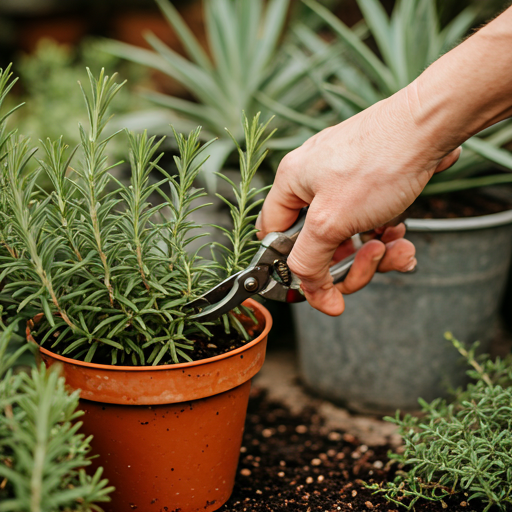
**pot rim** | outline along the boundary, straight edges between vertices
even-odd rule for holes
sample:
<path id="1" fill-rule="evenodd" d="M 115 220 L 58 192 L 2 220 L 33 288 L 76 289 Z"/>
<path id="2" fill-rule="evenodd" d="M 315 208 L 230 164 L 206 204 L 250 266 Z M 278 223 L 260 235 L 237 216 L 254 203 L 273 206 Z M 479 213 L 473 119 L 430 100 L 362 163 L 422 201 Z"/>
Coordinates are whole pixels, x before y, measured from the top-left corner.
<path id="1" fill-rule="evenodd" d="M 114 371 L 162 371 L 174 369 L 184 369 L 199 366 L 235 356 L 247 350 L 257 344 L 266 338 L 272 326 L 272 317 L 269 311 L 261 304 L 253 299 L 247 299 L 243 304 L 249 306 L 257 310 L 264 317 L 265 323 L 263 330 L 256 338 L 239 348 L 216 356 L 192 362 L 162 365 L 152 366 L 122 366 L 91 363 L 70 358 L 57 354 L 41 346 L 34 340 L 39 349 L 42 353 L 62 362 L 69 364 L 91 368 Z"/>
<path id="2" fill-rule="evenodd" d="M 447 219 L 406 219 L 405 224 L 408 231 L 415 232 L 437 232 L 444 231 L 448 232 L 457 231 L 466 231 L 483 229 L 504 226 L 512 223 L 512 209 L 501 212 L 474 217 Z"/>

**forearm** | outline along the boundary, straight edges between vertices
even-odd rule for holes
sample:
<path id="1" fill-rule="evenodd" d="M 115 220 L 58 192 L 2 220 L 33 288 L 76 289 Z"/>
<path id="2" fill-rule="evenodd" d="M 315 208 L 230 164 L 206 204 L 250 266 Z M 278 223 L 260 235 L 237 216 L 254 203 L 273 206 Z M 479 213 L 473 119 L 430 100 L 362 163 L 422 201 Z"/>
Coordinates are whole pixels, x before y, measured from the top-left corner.
<path id="1" fill-rule="evenodd" d="M 432 142 L 441 153 L 452 150 L 473 135 L 491 125 L 512 115 L 512 7 L 457 47 L 432 64 L 420 77 L 404 90 L 414 120 L 424 133 L 428 133 Z"/>

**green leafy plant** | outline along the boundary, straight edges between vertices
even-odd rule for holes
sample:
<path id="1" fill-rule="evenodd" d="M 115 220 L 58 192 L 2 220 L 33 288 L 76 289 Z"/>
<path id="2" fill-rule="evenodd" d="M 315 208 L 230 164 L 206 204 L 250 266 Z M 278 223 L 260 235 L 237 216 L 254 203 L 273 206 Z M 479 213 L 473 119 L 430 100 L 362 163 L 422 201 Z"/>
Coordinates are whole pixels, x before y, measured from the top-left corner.
<path id="1" fill-rule="evenodd" d="M 70 151 L 61 140 L 42 142 L 44 157 L 33 172 L 28 165 L 35 154 L 28 141 L 15 132 L 3 138 L 0 153 L 3 157 L 0 175 L 2 210 L 0 214 L 0 281 L 6 281 L 0 297 L 8 315 L 44 316 L 36 328 L 38 342 L 66 355 L 87 361 L 134 365 L 174 363 L 192 360 L 195 340 L 213 337 L 212 329 L 224 336 L 228 347 L 233 336 L 248 340 L 249 336 L 234 311 L 215 322 L 201 323 L 192 318 L 186 304 L 245 264 L 256 250 L 254 212 L 262 200 L 262 190 L 251 187 L 251 182 L 266 153 L 265 149 L 267 124 L 261 124 L 257 114 L 251 122 L 244 118 L 246 149 L 240 149 L 241 184 L 231 182 L 237 202 L 229 205 L 234 225 L 233 231 L 224 230 L 229 239 L 227 246 L 219 245 L 209 261 L 186 249 L 196 237 L 192 231 L 198 227 L 190 218 L 191 212 L 206 205 L 193 206 L 206 194 L 193 185 L 205 160 L 204 151 L 212 142 L 201 145 L 199 127 L 186 136 L 174 133 L 180 156 L 175 156 L 176 173 L 172 174 L 158 164 L 162 156 L 158 151 L 163 139 L 127 133 L 131 174 L 130 184 L 118 181 L 110 172 L 113 166 L 107 155 L 107 147 L 113 136 L 102 135 L 109 118 L 108 107 L 121 86 L 101 72 L 98 78 L 89 73 L 91 93 L 84 92 L 90 128 L 79 127 L 81 143 L 77 151 Z M 46 172 L 54 189 L 48 193 L 37 188 L 37 177 Z M 149 199 L 159 197 L 160 203 L 152 204 Z"/>
<path id="2" fill-rule="evenodd" d="M 203 2 L 209 53 L 203 49 L 176 9 L 168 0 L 155 0 L 186 51 L 187 58 L 181 56 L 151 33 L 145 37 L 155 51 L 143 49 L 116 41 L 105 41 L 102 48 L 114 55 L 157 69 L 181 83 L 193 97 L 193 101 L 153 92 L 144 95 L 156 105 L 170 109 L 167 116 L 161 109 L 123 118 L 120 122 L 134 128 L 146 128 L 155 133 L 167 133 L 169 121 L 180 130 L 189 130 L 191 125 L 201 124 L 204 128 L 203 137 L 219 137 L 219 142 L 207 149 L 210 159 L 204 165 L 208 187 L 214 188 L 215 172 L 219 171 L 228 157 L 244 139 L 244 131 L 240 128 L 239 115 L 242 110 L 251 118 L 259 111 L 278 114 L 279 138 L 274 139 L 269 147 L 276 149 L 293 149 L 314 133 L 310 126 L 310 116 L 307 123 L 303 122 L 304 113 L 317 112 L 318 90 L 309 75 L 314 71 L 324 77 L 322 67 L 336 51 L 330 47 L 326 53 L 315 55 L 310 58 L 299 52 L 294 44 L 287 42 L 280 48 L 290 0 L 271 0 L 267 3 L 262 0 L 241 1 L 237 0 L 210 0 Z M 320 117 L 312 127 L 319 129 L 324 125 Z M 233 137 L 226 136 L 226 126 Z"/>
<path id="3" fill-rule="evenodd" d="M 399 426 L 399 432 L 404 442 L 404 452 L 390 456 L 401 468 L 394 482 L 381 486 L 369 486 L 386 495 L 387 499 L 412 510 L 419 499 L 441 501 L 457 493 L 466 503 L 476 499 L 485 505 L 484 512 L 495 506 L 501 510 L 508 510 L 512 502 L 512 355 L 493 361 L 487 356 L 475 358 L 475 346 L 469 351 L 448 332 L 447 337 L 472 368 L 466 373 L 475 381 L 464 390 L 459 390 L 452 404 L 443 399 L 437 399 L 429 404 L 420 399 L 424 415 L 420 418 L 407 415 L 401 420 L 399 412 L 395 418 L 385 418 Z"/>
<path id="4" fill-rule="evenodd" d="M 418 77 L 425 68 L 467 36 L 468 29 L 480 22 L 479 9 L 470 5 L 441 28 L 435 1 L 427 0 L 397 0 L 391 15 L 387 14 L 379 0 L 356 0 L 362 12 L 368 31 L 363 33 L 360 26 L 352 30 L 327 9 L 314 0 L 302 0 L 305 4 L 329 26 L 336 37 L 336 43 L 344 48 L 337 57 L 337 64 L 329 83 L 317 83 L 330 109 L 337 114 L 339 122 L 357 113 L 377 102 L 394 94 Z M 501 147 L 512 141 L 512 126 L 510 122 L 503 122 L 464 142 L 465 150 L 459 160 L 452 168 L 435 176 L 424 190 L 422 194 L 434 194 L 512 181 L 512 174 L 507 172 L 481 176 L 482 171 L 488 171 L 490 164 L 512 171 L 512 154 Z M 313 55 L 320 52 L 324 55 L 329 44 L 302 24 L 295 31 L 306 50 Z M 367 44 L 368 35 L 375 46 Z"/>
<path id="5" fill-rule="evenodd" d="M 99 50 L 94 39 L 86 39 L 77 47 L 71 47 L 46 39 L 42 39 L 32 54 L 22 54 L 15 62 L 15 72 L 19 74 L 19 94 L 11 100 L 26 103 L 26 108 L 19 110 L 13 120 L 20 131 L 34 140 L 50 138 L 55 140 L 62 134 L 66 134 L 66 140 L 72 147 L 80 142 L 76 127 L 79 122 L 85 123 L 87 119 L 83 106 L 83 99 L 76 80 L 87 81 L 86 65 L 97 75 L 103 67 L 108 71 L 116 69 L 128 79 L 130 85 L 124 88 L 117 97 L 112 111 L 118 114 L 122 114 L 144 107 L 144 102 L 133 90 L 136 85 L 145 79 L 144 69 L 115 57 Z M 115 142 L 110 148 L 110 152 L 119 155 L 123 154 L 123 145 Z"/>
<path id="6" fill-rule="evenodd" d="M 73 510 L 79 512 L 102 511 L 97 503 L 109 501 L 108 494 L 114 489 L 107 486 L 107 480 L 101 479 L 102 469 L 98 469 L 92 476 L 87 475 L 84 468 L 90 465 L 90 439 L 78 433 L 81 423 L 77 420 L 83 413 L 78 411 L 78 391 L 70 395 L 65 389 L 64 379 L 53 372 L 47 371 L 43 365 L 38 369 L 32 369 L 31 373 L 12 371 L 19 356 L 28 348 L 26 344 L 13 353 L 7 349 L 15 324 L 11 325 L 0 333 L 0 512 L 52 512 Z"/>

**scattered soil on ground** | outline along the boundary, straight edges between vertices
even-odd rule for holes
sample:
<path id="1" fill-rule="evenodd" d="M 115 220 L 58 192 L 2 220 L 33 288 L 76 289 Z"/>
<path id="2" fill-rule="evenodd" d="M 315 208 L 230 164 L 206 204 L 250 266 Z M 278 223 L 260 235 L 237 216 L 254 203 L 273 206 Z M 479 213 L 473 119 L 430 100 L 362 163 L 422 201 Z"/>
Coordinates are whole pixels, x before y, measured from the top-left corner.
<path id="1" fill-rule="evenodd" d="M 325 430 L 321 417 L 313 409 L 307 409 L 299 415 L 293 415 L 282 405 L 266 400 L 264 392 L 255 389 L 251 397 L 234 491 L 230 499 L 218 512 L 278 512 L 282 511 L 325 512 L 372 511 L 397 512 L 399 507 L 364 487 L 363 481 L 374 484 L 393 479 L 395 469 L 389 468 L 387 454 L 389 447 L 370 447 L 360 443 L 354 436 L 343 432 Z M 447 500 L 446 504 L 425 502 L 416 504 L 415 512 L 460 512 L 481 511 L 485 508 L 473 502 L 468 504 L 463 496 L 458 495 Z"/>
<path id="2" fill-rule="evenodd" d="M 462 191 L 435 196 L 421 196 L 406 210 L 405 214 L 407 218 L 435 219 L 448 218 L 455 218 L 479 216 L 501 212 L 511 208 L 512 204 L 505 201 L 494 198 L 472 191 Z"/>

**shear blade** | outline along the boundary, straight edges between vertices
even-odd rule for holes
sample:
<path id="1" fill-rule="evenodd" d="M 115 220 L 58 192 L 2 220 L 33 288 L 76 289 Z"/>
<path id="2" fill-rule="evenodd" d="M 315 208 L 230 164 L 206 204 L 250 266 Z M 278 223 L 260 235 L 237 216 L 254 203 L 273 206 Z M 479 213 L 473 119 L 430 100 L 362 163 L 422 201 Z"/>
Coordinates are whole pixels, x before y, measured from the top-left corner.
<path id="1" fill-rule="evenodd" d="M 199 298 L 186 305 L 201 310 L 188 318 L 199 319 L 203 321 L 207 321 L 215 319 L 241 305 L 243 301 L 260 292 L 266 285 L 269 278 L 269 267 L 265 265 L 251 268 L 241 271 L 227 279 Z M 247 291 L 244 287 L 243 283 L 250 277 L 255 278 L 258 284 L 257 288 Z"/>

